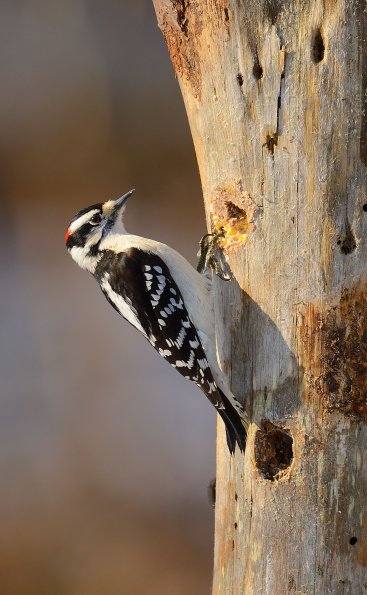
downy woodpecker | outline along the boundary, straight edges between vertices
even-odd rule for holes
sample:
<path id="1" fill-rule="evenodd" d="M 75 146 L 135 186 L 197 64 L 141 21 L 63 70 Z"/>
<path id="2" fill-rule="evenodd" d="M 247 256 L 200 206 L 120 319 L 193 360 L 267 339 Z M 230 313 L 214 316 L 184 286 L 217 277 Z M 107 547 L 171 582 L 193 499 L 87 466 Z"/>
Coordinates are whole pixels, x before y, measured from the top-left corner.
<path id="1" fill-rule="evenodd" d="M 122 219 L 127 201 L 132 194 L 133 189 L 118 199 L 92 205 L 80 211 L 71 222 L 65 236 L 66 247 L 77 264 L 91 273 L 99 284 L 105 296 L 114 309 L 143 334 L 153 347 L 186 378 L 196 383 L 219 413 L 225 424 L 229 451 L 234 454 L 236 444 L 244 451 L 248 421 L 242 406 L 230 391 L 227 381 L 218 364 L 216 353 L 213 304 L 210 280 L 200 274 L 177 252 L 164 244 L 126 232 Z"/>

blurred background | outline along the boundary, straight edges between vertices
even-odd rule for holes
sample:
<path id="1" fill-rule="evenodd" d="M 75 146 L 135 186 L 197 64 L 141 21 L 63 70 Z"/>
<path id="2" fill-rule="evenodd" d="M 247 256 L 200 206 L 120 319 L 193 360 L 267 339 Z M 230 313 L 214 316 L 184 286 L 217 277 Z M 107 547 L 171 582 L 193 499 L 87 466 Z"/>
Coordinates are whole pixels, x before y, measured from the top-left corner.
<path id="1" fill-rule="evenodd" d="M 182 100 L 150 0 L 2 0 L 0 5 L 1 85 L 0 108 L 0 264 L 1 268 L 0 315 L 0 480 L 0 595 L 58 595 L 201 594 L 210 592 L 213 538 L 213 511 L 207 497 L 207 485 L 215 473 L 215 413 L 198 390 L 172 370 L 131 326 L 123 322 L 105 300 L 92 277 L 78 269 L 64 249 L 64 235 L 70 219 L 81 208 L 98 201 L 118 197 L 133 186 L 137 190 L 127 212 L 127 229 L 170 243 L 194 263 L 199 237 L 205 232 L 203 208 L 195 157 Z"/>

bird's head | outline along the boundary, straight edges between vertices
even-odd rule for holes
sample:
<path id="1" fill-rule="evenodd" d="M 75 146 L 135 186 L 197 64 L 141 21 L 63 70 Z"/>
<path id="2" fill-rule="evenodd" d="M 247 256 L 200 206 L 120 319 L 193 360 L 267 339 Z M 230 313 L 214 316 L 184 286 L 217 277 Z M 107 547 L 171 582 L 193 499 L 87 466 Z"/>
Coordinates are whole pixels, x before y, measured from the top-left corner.
<path id="1" fill-rule="evenodd" d="M 101 241 L 111 232 L 124 232 L 122 217 L 127 201 L 135 190 L 131 190 L 118 199 L 95 204 L 81 210 L 76 215 L 72 220 L 65 234 L 65 243 L 68 250 L 72 257 L 81 268 L 94 272 L 98 259 L 98 252 Z"/>

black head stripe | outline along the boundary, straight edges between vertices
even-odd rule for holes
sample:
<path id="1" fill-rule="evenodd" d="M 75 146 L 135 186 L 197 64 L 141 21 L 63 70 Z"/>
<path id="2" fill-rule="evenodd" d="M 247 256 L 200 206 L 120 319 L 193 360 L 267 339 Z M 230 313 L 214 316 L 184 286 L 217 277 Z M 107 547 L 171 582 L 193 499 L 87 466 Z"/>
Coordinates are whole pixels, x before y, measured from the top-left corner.
<path id="1" fill-rule="evenodd" d="M 73 218 L 70 223 L 71 226 L 76 220 L 90 211 L 97 210 L 99 210 L 102 214 L 102 203 L 96 203 L 96 204 L 89 206 L 79 211 Z"/>
<path id="2" fill-rule="evenodd" d="M 91 224 L 87 221 L 69 235 L 66 244 L 67 249 L 70 250 L 74 247 L 85 247 L 86 239 L 89 235 L 91 231 L 95 226 Z M 102 203 L 97 203 L 79 211 L 70 222 L 69 229 L 77 220 L 90 212 L 97 211 L 102 214 Z"/>
<path id="3" fill-rule="evenodd" d="M 69 250 L 75 246 L 80 247 L 84 246 L 86 242 L 86 238 L 87 238 L 91 230 L 91 229 L 95 227 L 88 223 L 85 223 L 68 237 L 66 244 L 67 249 Z"/>

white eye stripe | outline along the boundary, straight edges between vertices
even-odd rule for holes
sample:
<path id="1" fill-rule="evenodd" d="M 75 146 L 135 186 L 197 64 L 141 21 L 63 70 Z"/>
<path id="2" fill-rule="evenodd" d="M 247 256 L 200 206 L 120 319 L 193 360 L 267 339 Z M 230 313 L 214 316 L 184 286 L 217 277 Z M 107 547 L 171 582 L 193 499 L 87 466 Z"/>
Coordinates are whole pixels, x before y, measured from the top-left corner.
<path id="1" fill-rule="evenodd" d="M 73 233 L 86 223 L 88 223 L 91 218 L 94 214 L 100 213 L 99 209 L 94 209 L 90 211 L 89 211 L 81 216 L 70 225 L 69 230 L 70 233 Z"/>

